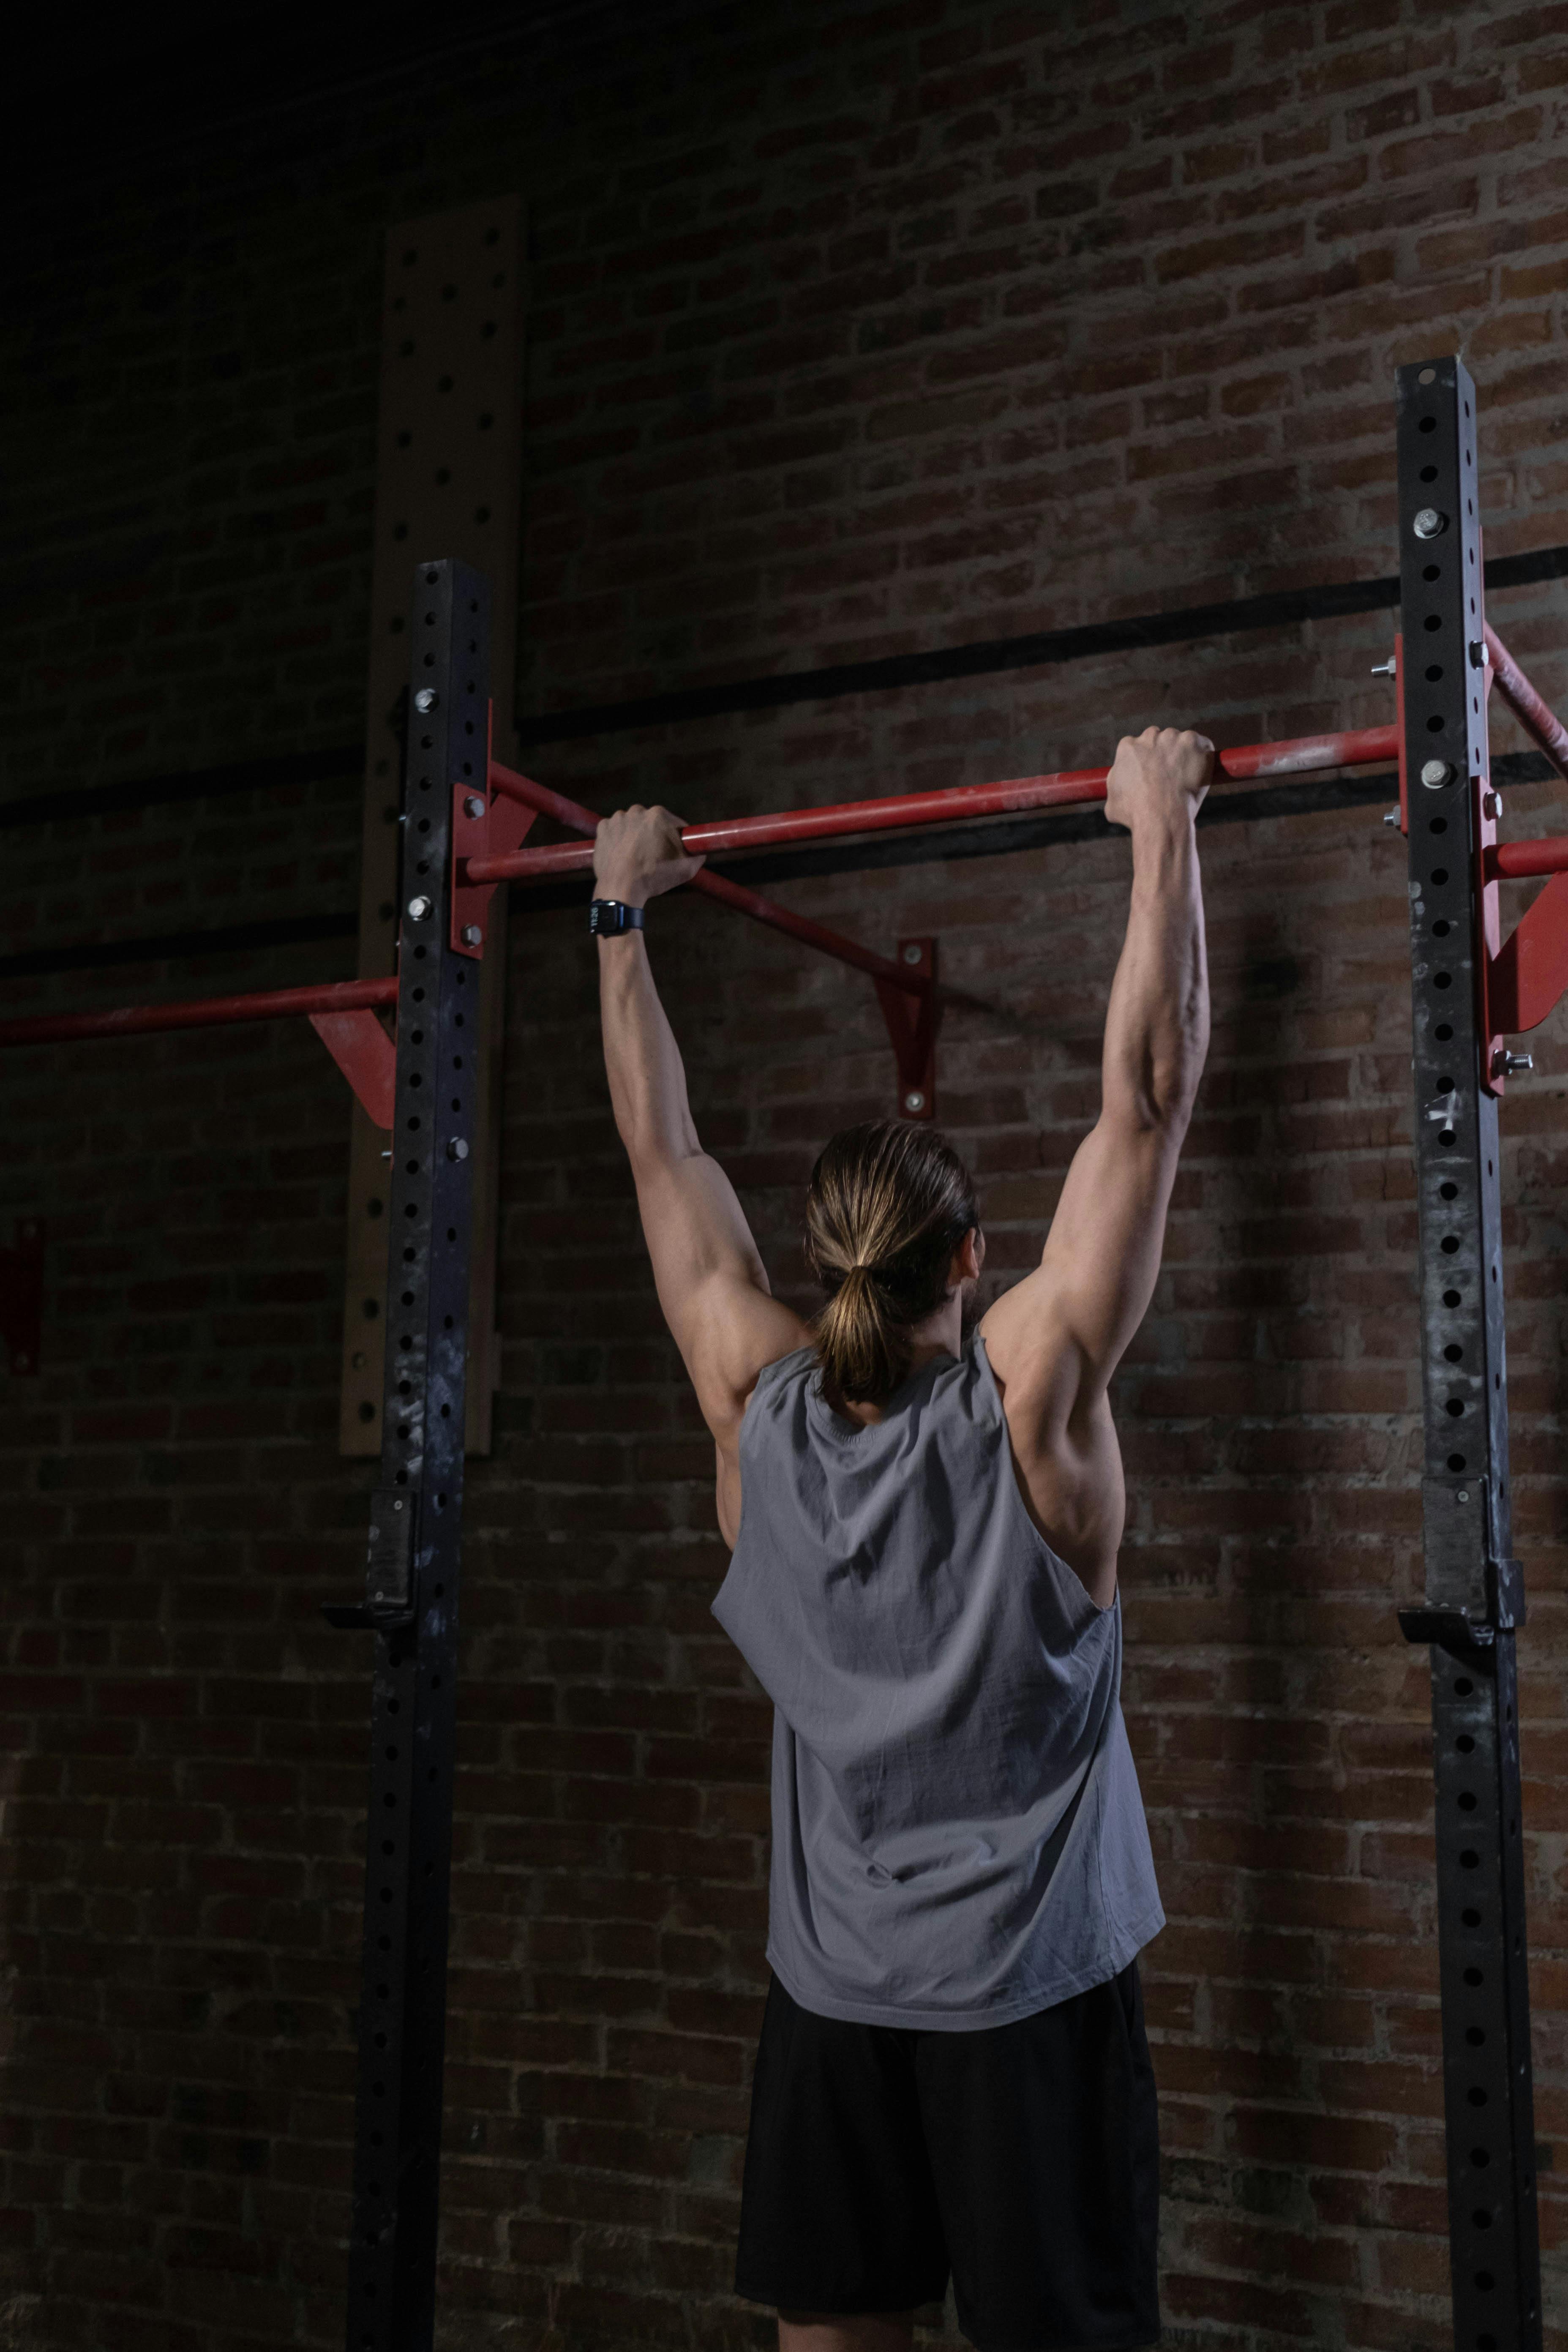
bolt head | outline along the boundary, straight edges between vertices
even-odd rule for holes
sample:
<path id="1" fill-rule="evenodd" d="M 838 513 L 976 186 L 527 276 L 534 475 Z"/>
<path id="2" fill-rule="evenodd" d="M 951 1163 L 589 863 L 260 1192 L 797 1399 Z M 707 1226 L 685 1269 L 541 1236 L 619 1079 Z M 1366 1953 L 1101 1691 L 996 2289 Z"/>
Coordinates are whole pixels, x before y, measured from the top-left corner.
<path id="1" fill-rule="evenodd" d="M 412 921 L 420 922 L 427 920 L 434 910 L 434 902 L 428 896 L 419 895 L 408 901 L 407 912 Z"/>
<path id="2" fill-rule="evenodd" d="M 468 1155 L 468 1144 L 463 1138 L 453 1138 L 448 1142 L 446 1154 L 450 1161 L 458 1162 L 466 1160 Z"/>
<path id="3" fill-rule="evenodd" d="M 470 821 L 478 821 L 486 814 L 486 803 L 483 798 L 476 794 L 469 794 L 465 797 L 464 805 L 464 813 Z"/>
<path id="4" fill-rule="evenodd" d="M 1459 1490 L 1457 1496 L 1458 1502 L 1462 1505 L 1468 1503 L 1469 1499 L 1468 1490 Z"/>
<path id="5" fill-rule="evenodd" d="M 926 1106 L 926 1098 L 922 1090 L 911 1089 L 905 1094 L 903 1100 L 903 1108 L 907 1113 L 917 1114 L 923 1111 Z"/>
<path id="6" fill-rule="evenodd" d="M 1425 508 L 1417 511 L 1413 521 L 1413 530 L 1418 539 L 1428 541 L 1441 535 L 1447 527 L 1447 517 L 1436 509 Z"/>
<path id="7" fill-rule="evenodd" d="M 905 945 L 902 950 L 902 960 L 906 965 L 918 965 L 921 960 L 921 952 L 918 945 L 911 942 Z"/>
<path id="8" fill-rule="evenodd" d="M 1382 820 L 1384 825 L 1390 827 L 1397 827 L 1400 818 L 1400 813 L 1397 807 L 1385 812 Z"/>
<path id="9" fill-rule="evenodd" d="M 422 688 L 416 691 L 414 697 L 414 705 L 416 711 L 422 715 L 427 714 L 438 707 L 439 697 L 436 689 L 429 688 Z"/>
<path id="10" fill-rule="evenodd" d="M 481 928 L 477 924 L 470 923 L 462 927 L 460 937 L 463 944 L 472 949 L 481 946 L 483 935 Z"/>
<path id="11" fill-rule="evenodd" d="M 1438 760 L 1432 760 L 1424 763 L 1421 772 L 1421 781 L 1424 786 L 1432 789 L 1441 788 L 1451 781 L 1453 771 L 1450 763 Z"/>

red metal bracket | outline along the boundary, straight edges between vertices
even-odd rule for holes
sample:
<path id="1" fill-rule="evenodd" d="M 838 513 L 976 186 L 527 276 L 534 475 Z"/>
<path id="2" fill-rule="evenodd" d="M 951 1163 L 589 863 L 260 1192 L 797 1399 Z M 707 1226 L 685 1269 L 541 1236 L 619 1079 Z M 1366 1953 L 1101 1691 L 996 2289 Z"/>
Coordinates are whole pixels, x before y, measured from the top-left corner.
<path id="1" fill-rule="evenodd" d="M 1490 789 L 1482 793 L 1478 814 L 1478 887 L 1483 911 L 1483 939 L 1479 982 L 1486 1051 L 1481 1080 L 1495 1096 L 1504 1094 L 1508 1066 L 1507 1038 L 1540 1025 L 1568 989 L 1568 872 L 1563 872 L 1565 845 L 1560 841 L 1497 844 L 1500 796 Z M 1494 630 L 1486 625 L 1488 695 L 1494 682 L 1524 729 L 1562 773 L 1568 760 L 1568 732 L 1537 692 Z M 1500 940 L 1498 883 L 1501 878 L 1525 878 L 1544 873 L 1554 876 L 1503 943 Z"/>
<path id="2" fill-rule="evenodd" d="M 38 1373 L 41 1339 L 45 1226 L 40 1219 L 26 1218 L 17 1220 L 15 1247 L 0 1251 L 0 1344 L 5 1349 L 10 1372 L 20 1377 L 34 1377 Z"/>
<path id="3" fill-rule="evenodd" d="M 1487 979 L 1488 1030 L 1492 1049 L 1500 1050 L 1503 1037 L 1532 1029 L 1546 1018 L 1568 988 L 1568 874 L 1561 874 L 1548 884 L 1489 964 Z"/>
<path id="4" fill-rule="evenodd" d="M 482 792 L 470 783 L 453 785 L 450 851 L 453 861 L 450 947 L 457 952 L 478 960 L 482 957 L 489 901 L 496 884 L 477 884 L 468 879 L 468 859 L 509 855 L 520 847 L 535 821 L 537 812 L 496 793 L 492 780 L 493 760 L 487 740 L 486 782 Z M 487 720 L 488 738 L 493 731 L 493 704 Z"/>
<path id="5" fill-rule="evenodd" d="M 874 976 L 874 983 L 894 1051 L 898 1069 L 900 1117 L 911 1121 L 931 1121 L 935 1118 L 935 1036 L 941 1003 L 936 989 L 937 942 L 933 937 L 900 940 L 896 961 L 927 984 L 918 991 L 900 988 L 895 980 Z"/>
<path id="6" fill-rule="evenodd" d="M 373 1010 L 363 1009 L 342 1012 L 321 1012 L 310 1013 L 310 1024 L 321 1039 L 374 1126 L 390 1131 L 395 1118 L 395 1051 L 394 1042 Z"/>

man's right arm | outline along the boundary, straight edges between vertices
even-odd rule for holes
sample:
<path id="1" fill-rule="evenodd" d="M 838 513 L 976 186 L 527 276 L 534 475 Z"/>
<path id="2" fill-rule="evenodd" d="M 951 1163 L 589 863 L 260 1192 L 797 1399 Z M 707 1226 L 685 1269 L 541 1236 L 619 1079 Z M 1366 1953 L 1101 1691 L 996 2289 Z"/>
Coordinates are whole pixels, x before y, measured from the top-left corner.
<path id="1" fill-rule="evenodd" d="M 1121 1527 L 1120 1468 L 1106 1402 L 1108 1383 L 1153 1297 L 1175 1170 L 1206 1052 L 1208 998 L 1202 899 L 1194 826 L 1212 767 L 1212 747 L 1199 736 L 1152 729 L 1120 744 L 1108 793 L 1107 815 L 1132 832 L 1133 881 L 1127 933 L 1111 991 L 1104 1037 L 1101 1117 L 1073 1159 L 1038 1268 L 996 1302 L 981 1326 L 1005 1395 L 1015 1448 L 1037 1509 L 1053 1489 L 1058 1511 L 1068 1507 L 1063 1485 L 1085 1487 L 1068 1514 L 1087 1529 L 1086 1549 L 1113 1555 Z M 1100 1498 L 1090 1490 L 1110 1479 L 1115 1493 Z"/>

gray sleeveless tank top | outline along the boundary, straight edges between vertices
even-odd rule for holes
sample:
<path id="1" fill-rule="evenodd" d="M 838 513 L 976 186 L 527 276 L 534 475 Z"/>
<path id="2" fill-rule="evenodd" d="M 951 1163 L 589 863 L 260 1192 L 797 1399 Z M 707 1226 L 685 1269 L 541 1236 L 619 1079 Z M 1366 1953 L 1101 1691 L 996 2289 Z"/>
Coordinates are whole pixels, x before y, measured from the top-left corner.
<path id="1" fill-rule="evenodd" d="M 1101 1612 L 1033 1525 L 1017 1486 L 1000 1395 L 978 1335 L 959 1360 L 939 1356 L 898 1391 L 880 1423 L 861 1428 L 827 1406 L 808 1349 L 788 1355 L 763 1371 L 741 1430 L 742 1528 L 713 1611 L 774 1704 L 768 1961 L 797 2005 L 828 2017 L 904 2027 L 971 2031 L 1030 2014 L 1116 1975 L 1163 1924 L 1140 1791 L 1120 1706 L 1121 1604 Z"/>

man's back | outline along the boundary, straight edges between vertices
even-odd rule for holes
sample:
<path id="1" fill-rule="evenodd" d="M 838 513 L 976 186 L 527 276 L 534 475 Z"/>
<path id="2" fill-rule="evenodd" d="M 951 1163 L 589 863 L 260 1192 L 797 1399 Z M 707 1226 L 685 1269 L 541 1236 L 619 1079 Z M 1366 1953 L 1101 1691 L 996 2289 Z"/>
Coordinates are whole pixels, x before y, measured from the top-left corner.
<path id="1" fill-rule="evenodd" d="M 941 1355 L 913 1372 L 871 1425 L 837 1412 L 823 1395 L 812 1349 L 766 1369 L 747 1408 L 741 1437 L 744 1521 L 713 1611 L 775 1704 L 770 1961 L 796 2002 L 822 2016 L 963 2031 L 1029 2014 L 1118 1972 L 1163 1923 L 1141 1801 L 1119 1706 L 1121 1627 L 1118 1605 L 1100 1610 L 1037 1531 L 1018 1490 L 1000 1397 L 978 1335 L 954 1358 Z"/>

